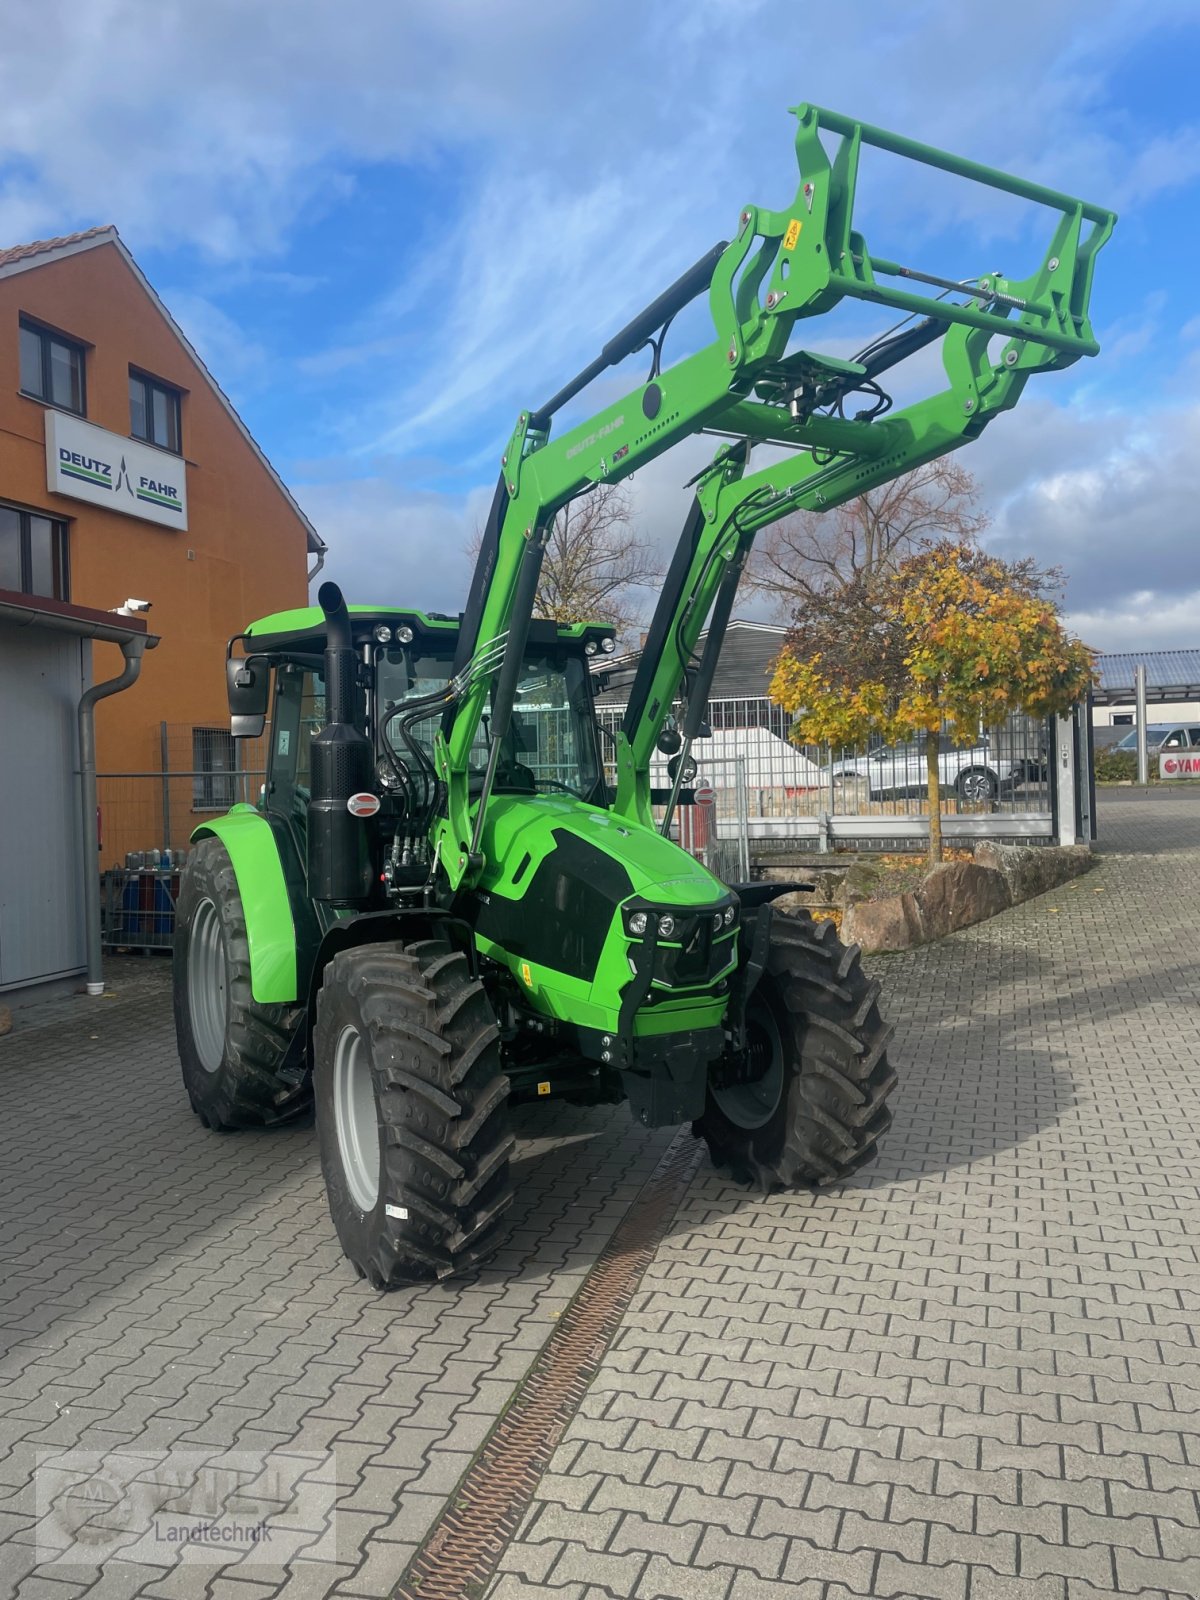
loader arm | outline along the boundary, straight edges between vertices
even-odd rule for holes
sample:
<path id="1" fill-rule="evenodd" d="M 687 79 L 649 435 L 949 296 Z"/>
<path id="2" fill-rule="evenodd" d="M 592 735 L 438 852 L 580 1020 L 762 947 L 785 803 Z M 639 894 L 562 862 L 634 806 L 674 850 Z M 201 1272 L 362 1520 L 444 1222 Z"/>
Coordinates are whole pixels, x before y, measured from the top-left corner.
<path id="1" fill-rule="evenodd" d="M 542 558 L 556 512 L 598 483 L 621 480 L 683 439 L 704 429 L 732 438 L 704 474 L 661 595 L 618 743 L 618 811 L 649 821 L 649 755 L 714 605 L 727 616 L 739 569 L 758 530 L 794 509 L 827 509 L 975 439 L 993 416 L 1015 404 L 1029 377 L 1098 351 L 1088 314 L 1095 258 L 1116 220 L 1110 211 L 805 104 L 795 109 L 798 189 L 786 210 L 744 207 L 732 242 L 716 246 L 602 349 L 601 355 L 541 408 L 522 412 L 506 451 L 461 630 L 454 696 L 434 745 L 446 801 L 432 828 L 434 849 L 453 891 L 477 881 L 483 824 L 526 644 Z M 852 220 L 862 147 L 882 149 L 1045 207 L 1053 218 L 1038 267 L 1022 281 L 991 273 L 960 281 L 873 255 Z M 798 321 L 831 312 L 846 297 L 888 306 L 922 320 L 876 343 L 854 364 L 790 345 Z M 551 438 L 552 416 L 604 370 L 649 344 L 654 358 L 648 379 L 558 438 Z M 878 378 L 917 350 L 940 342 L 946 387 L 884 417 Z M 703 348 L 660 370 L 663 335 L 674 314 L 707 290 L 714 337 Z M 490 697 L 488 771 L 473 783 L 469 756 Z M 790 453 L 751 474 L 746 470 L 754 444 L 784 446 Z M 843 416 L 845 400 L 858 392 L 868 396 L 866 410 L 852 421 Z M 941 290 L 937 299 L 901 284 Z M 837 141 L 831 157 L 821 134 Z"/>

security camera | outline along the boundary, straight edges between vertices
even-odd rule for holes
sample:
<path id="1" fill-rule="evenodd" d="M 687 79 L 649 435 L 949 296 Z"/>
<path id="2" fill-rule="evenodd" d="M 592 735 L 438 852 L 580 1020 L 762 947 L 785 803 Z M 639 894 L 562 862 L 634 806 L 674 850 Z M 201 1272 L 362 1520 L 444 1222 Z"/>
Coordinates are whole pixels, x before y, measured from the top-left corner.
<path id="1" fill-rule="evenodd" d="M 130 616 L 147 612 L 151 609 L 152 601 L 133 598 L 127 598 L 123 604 L 116 609 L 117 614 Z"/>

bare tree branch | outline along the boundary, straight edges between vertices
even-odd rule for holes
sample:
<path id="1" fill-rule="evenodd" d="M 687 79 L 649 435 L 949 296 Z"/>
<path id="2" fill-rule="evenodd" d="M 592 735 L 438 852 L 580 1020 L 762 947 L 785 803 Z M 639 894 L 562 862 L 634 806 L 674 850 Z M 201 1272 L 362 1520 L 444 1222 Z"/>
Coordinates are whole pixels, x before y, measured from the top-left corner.
<path id="1" fill-rule="evenodd" d="M 812 604 L 826 604 L 829 585 L 851 586 L 859 577 L 870 579 L 893 570 L 925 541 L 946 538 L 972 545 L 990 520 L 977 506 L 977 486 L 972 475 L 951 459 L 942 458 L 904 474 L 827 513 L 800 512 L 773 525 L 756 547 L 745 582 L 750 589 L 772 596 L 779 617 L 790 621 Z"/>
<path id="2" fill-rule="evenodd" d="M 564 622 L 594 621 L 612 623 L 620 637 L 635 634 L 643 620 L 644 610 L 636 591 L 657 583 L 663 572 L 652 547 L 635 533 L 630 499 L 623 484 L 605 483 L 572 501 L 557 514 L 544 558 L 534 605 L 534 615 Z M 478 529 L 469 545 L 470 553 L 477 556 L 482 536 Z"/>

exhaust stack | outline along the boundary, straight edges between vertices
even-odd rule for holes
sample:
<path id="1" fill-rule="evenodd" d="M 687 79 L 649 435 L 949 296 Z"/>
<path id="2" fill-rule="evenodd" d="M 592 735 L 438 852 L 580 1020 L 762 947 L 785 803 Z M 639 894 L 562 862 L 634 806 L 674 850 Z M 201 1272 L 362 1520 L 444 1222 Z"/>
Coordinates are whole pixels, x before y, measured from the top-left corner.
<path id="1" fill-rule="evenodd" d="M 373 879 L 368 819 L 353 815 L 347 805 L 353 795 L 372 789 L 373 755 L 371 743 L 355 724 L 358 701 L 357 668 L 348 609 L 338 585 L 326 581 L 317 594 L 326 622 L 324 669 L 327 721 L 311 744 L 311 798 L 308 810 L 307 864 L 309 896 L 336 907 L 362 906 L 370 897 Z"/>

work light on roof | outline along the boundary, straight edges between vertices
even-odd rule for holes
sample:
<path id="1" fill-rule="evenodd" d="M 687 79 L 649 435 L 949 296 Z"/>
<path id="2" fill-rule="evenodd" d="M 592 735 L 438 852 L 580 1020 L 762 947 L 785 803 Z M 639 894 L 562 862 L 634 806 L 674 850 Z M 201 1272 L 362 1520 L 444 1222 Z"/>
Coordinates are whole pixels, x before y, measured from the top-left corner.
<path id="1" fill-rule="evenodd" d="M 376 641 L 381 644 L 386 644 L 390 642 L 392 638 L 392 629 L 386 624 L 376 624 L 373 630 L 373 636 Z"/>
<path id="2" fill-rule="evenodd" d="M 414 635 L 413 629 L 407 625 L 399 625 L 395 630 L 395 637 L 398 642 L 405 645 L 409 644 L 413 641 Z"/>

